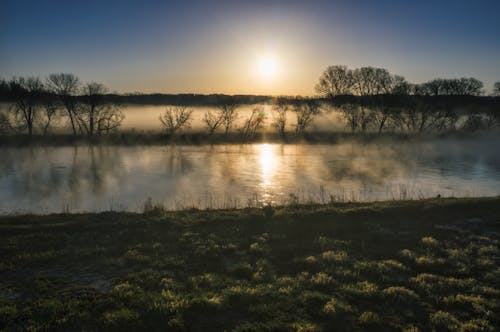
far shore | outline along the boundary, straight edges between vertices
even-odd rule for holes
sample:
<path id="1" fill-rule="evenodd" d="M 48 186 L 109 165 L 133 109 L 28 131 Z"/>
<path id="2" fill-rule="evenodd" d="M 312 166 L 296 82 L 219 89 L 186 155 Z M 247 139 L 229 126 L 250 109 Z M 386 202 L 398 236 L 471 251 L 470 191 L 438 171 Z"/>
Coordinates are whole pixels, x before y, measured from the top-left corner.
<path id="1" fill-rule="evenodd" d="M 157 132 L 141 132 L 125 131 L 105 135 L 87 136 L 81 135 L 61 134 L 39 135 L 14 135 L 0 136 L 0 147 L 47 146 L 66 146 L 96 144 L 124 146 L 132 145 L 163 145 L 170 144 L 193 145 L 216 144 L 247 144 L 270 143 L 295 144 L 332 144 L 348 140 L 362 142 L 395 140 L 400 141 L 417 141 L 439 139 L 467 139 L 481 137 L 490 138 L 499 137 L 498 132 L 479 132 L 474 133 L 459 131 L 452 131 L 444 133 L 433 133 L 371 132 L 362 133 L 358 132 L 310 132 L 299 135 L 290 132 L 284 136 L 272 132 L 260 132 L 252 137 L 246 137 L 239 133 L 231 133 L 227 134 L 217 133 L 211 135 L 201 132 L 193 132 L 174 135 L 170 135 Z"/>

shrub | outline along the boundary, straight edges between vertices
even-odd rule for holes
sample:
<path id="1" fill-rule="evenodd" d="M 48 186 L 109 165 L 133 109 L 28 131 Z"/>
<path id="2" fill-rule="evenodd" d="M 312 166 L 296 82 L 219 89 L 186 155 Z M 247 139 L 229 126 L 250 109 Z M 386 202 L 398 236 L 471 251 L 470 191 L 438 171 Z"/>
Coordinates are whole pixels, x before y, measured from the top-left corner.
<path id="1" fill-rule="evenodd" d="M 304 321 L 298 321 L 300 322 L 295 322 L 291 324 L 290 328 L 291 331 L 300 332 L 318 332 L 323 330 L 316 324 L 310 322 Z"/>
<path id="2" fill-rule="evenodd" d="M 390 299 L 396 302 L 404 304 L 412 303 L 416 302 L 419 298 L 419 296 L 413 291 L 404 287 L 400 286 L 392 286 L 394 287 L 390 287 L 383 289 L 382 293 L 385 297 Z"/>
<path id="3" fill-rule="evenodd" d="M 334 281 L 333 277 L 332 277 L 326 273 L 322 272 L 318 272 L 320 273 L 317 273 L 311 277 L 311 281 L 313 284 L 322 285 L 326 285 L 330 284 Z"/>
<path id="4" fill-rule="evenodd" d="M 348 304 L 335 298 L 331 298 L 323 307 L 323 312 L 324 312 L 329 315 L 334 316 L 345 313 L 353 312 L 353 308 Z"/>
<path id="5" fill-rule="evenodd" d="M 447 305 L 455 305 L 461 307 L 467 311 L 471 309 L 479 313 L 488 313 L 488 308 L 487 310 L 488 304 L 486 299 L 480 296 L 475 296 L 462 294 L 458 294 L 453 296 L 448 296 L 442 299 Z"/>
<path id="6" fill-rule="evenodd" d="M 430 247 L 435 248 L 439 246 L 439 241 L 434 238 L 430 236 L 426 236 L 421 239 L 422 244 L 428 247 Z"/>
<path id="7" fill-rule="evenodd" d="M 358 296 L 370 297 L 375 295 L 378 293 L 379 287 L 375 284 L 368 281 L 360 281 L 362 282 L 358 282 L 355 284 L 351 284 L 347 286 L 344 287 L 343 290 L 354 294 Z"/>
<path id="8" fill-rule="evenodd" d="M 406 249 L 404 249 L 400 251 L 400 256 L 405 259 L 413 261 L 417 257 L 415 252 L 411 251 L 413 250 Z"/>
<path id="9" fill-rule="evenodd" d="M 406 266 L 399 262 L 395 260 L 383 260 L 381 261 L 357 261 L 353 267 L 358 270 L 371 273 L 383 275 L 388 275 L 400 273 L 409 269 Z"/>
<path id="10" fill-rule="evenodd" d="M 430 324 L 434 331 L 456 331 L 459 326 L 459 321 L 451 314 L 447 312 L 443 311 L 438 311 L 430 314 L 429 319 Z"/>
<path id="11" fill-rule="evenodd" d="M 382 323 L 382 320 L 378 314 L 371 311 L 365 311 L 359 316 L 358 321 L 361 325 L 378 325 Z"/>
<path id="12" fill-rule="evenodd" d="M 172 313 L 177 313 L 181 312 L 189 307 L 190 303 L 186 296 L 183 295 L 170 290 L 162 290 L 161 295 L 163 302 L 163 306 L 167 312 Z"/>
<path id="13" fill-rule="evenodd" d="M 117 327 L 121 327 L 125 328 L 130 327 L 129 324 L 135 321 L 139 318 L 139 314 L 132 310 L 126 308 L 122 308 L 117 310 L 105 312 L 103 316 L 104 323 Z"/>
<path id="14" fill-rule="evenodd" d="M 445 277 L 432 274 L 424 273 L 411 278 L 410 281 L 413 284 L 418 288 L 428 294 L 432 294 L 436 293 L 440 294 L 467 290 L 471 288 L 476 285 L 477 281 L 471 278 L 463 279 L 456 278 L 452 277 Z"/>
<path id="15" fill-rule="evenodd" d="M 416 258 L 415 262 L 420 265 L 425 265 L 429 266 L 436 265 L 440 265 L 445 263 L 445 260 L 441 258 L 439 258 L 432 256 L 420 256 Z"/>
<path id="16" fill-rule="evenodd" d="M 459 330 L 462 332 L 490 332 L 495 331 L 495 327 L 487 320 L 483 319 L 474 319 L 468 321 L 461 324 Z"/>
<path id="17" fill-rule="evenodd" d="M 347 252 L 340 250 L 336 251 L 331 250 L 327 251 L 326 251 L 321 254 L 321 259 L 326 262 L 334 262 L 338 263 L 347 261 L 348 257 Z"/>

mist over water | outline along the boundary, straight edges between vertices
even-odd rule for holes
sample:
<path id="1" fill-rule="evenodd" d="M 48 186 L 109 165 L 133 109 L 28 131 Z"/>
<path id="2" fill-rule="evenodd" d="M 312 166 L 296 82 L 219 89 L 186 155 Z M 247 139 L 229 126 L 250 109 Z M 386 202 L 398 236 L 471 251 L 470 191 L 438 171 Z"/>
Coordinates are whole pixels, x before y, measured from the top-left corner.
<path id="1" fill-rule="evenodd" d="M 271 144 L 178 146 L 91 146 L 0 148 L 0 213 L 41 213 L 116 210 L 141 211 L 145 200 L 149 197 L 171 209 L 196 208 L 221 208 L 255 206 L 262 204 L 283 204 L 294 202 L 362 201 L 417 198 L 441 196 L 490 196 L 500 194 L 500 155 L 497 150 L 500 139 L 495 137 L 456 140 L 382 141 L 363 143 L 347 141 L 336 144 L 312 145 Z"/>
<path id="2" fill-rule="evenodd" d="M 129 131 L 158 133 L 164 130 L 159 119 L 160 115 L 165 112 L 168 105 L 127 105 L 123 109 L 124 118 L 118 131 L 121 132 L 131 132 Z M 331 131 L 340 132 L 348 130 L 345 124 L 340 118 L 340 114 L 334 110 L 324 108 L 325 112 L 316 117 L 311 124 L 309 131 Z M 258 108 L 263 110 L 265 115 L 264 128 L 261 129 L 268 132 L 275 131 L 272 126 L 273 118 L 272 105 L 242 105 L 237 109 L 238 113 L 237 119 L 235 122 L 235 127 L 241 127 L 243 123 L 250 115 L 254 108 Z M 192 120 L 188 132 L 200 132 L 205 133 L 207 129 L 203 119 L 205 114 L 209 111 L 216 111 L 218 108 L 207 106 L 190 106 L 188 108 L 193 110 Z M 57 118 L 52 122 L 51 133 L 71 133 L 70 123 L 65 119 Z M 296 115 L 290 110 L 287 114 L 287 130 L 292 131 L 296 122 Z M 0 113 L 6 113 L 11 105 L 7 103 L 0 103 Z M 39 133 L 38 127 L 34 130 Z"/>

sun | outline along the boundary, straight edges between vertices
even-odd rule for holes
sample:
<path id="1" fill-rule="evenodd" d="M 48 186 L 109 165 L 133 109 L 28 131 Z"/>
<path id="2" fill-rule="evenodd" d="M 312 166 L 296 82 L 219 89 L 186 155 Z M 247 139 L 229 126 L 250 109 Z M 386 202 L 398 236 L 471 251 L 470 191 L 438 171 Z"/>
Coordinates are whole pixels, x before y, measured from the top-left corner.
<path id="1" fill-rule="evenodd" d="M 275 55 L 265 55 L 265 56 L 261 56 L 258 61 L 258 70 L 261 76 L 265 78 L 273 78 L 276 74 L 278 70 L 278 61 Z"/>

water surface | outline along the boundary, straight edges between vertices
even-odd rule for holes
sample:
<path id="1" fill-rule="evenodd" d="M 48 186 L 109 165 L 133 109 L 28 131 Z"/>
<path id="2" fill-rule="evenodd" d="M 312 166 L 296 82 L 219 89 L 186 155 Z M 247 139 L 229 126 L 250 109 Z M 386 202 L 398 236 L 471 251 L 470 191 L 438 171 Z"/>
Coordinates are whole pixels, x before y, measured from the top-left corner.
<path id="1" fill-rule="evenodd" d="M 488 196 L 500 194 L 500 157 L 498 140 L 470 139 L 461 141 L 441 140 L 418 142 L 385 142 L 367 143 L 348 142 L 320 145 L 253 144 L 245 145 L 158 146 L 136 146 L 130 147 L 102 146 L 0 148 L 0 213 L 38 213 L 116 210 L 141 211 L 147 197 L 172 209 L 194 207 L 203 208 L 243 207 L 268 203 L 279 204 L 295 201 L 306 202 L 313 201 L 318 202 L 358 200 L 364 201 L 442 196 Z"/>

